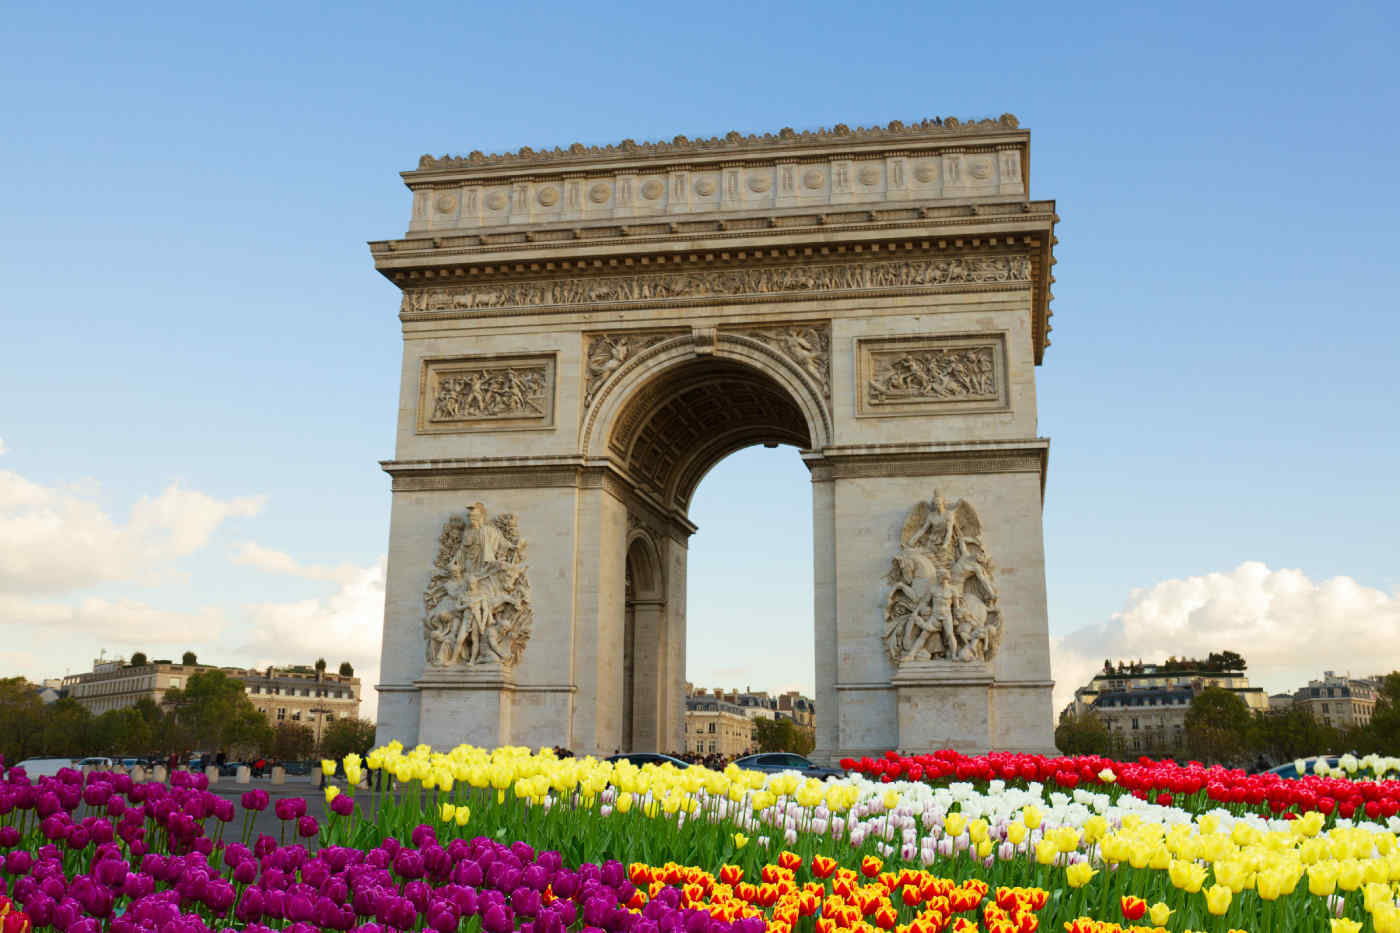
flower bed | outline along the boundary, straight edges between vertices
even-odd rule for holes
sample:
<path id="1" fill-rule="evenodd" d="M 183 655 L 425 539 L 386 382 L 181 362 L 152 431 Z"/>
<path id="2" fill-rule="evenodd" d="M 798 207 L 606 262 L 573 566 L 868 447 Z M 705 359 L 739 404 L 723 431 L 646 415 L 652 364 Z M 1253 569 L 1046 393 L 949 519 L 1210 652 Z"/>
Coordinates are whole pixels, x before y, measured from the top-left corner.
<path id="1" fill-rule="evenodd" d="M 1343 757 L 1343 762 L 1331 770 L 1322 762 L 1320 772 L 1289 780 L 1270 773 L 1250 775 L 1237 769 L 1141 759 L 1136 762 L 1117 762 L 1099 756 L 1049 757 L 1035 755 L 993 754 L 969 757 L 946 749 L 929 755 L 901 756 L 891 751 L 881 758 L 842 759 L 842 767 L 879 781 L 923 781 L 936 786 L 956 781 L 987 782 L 998 780 L 1013 784 L 1035 782 L 1068 790 L 1084 786 L 1130 793 L 1144 800 L 1184 807 L 1196 813 L 1217 804 L 1239 814 L 1250 811 L 1275 815 L 1302 814 L 1315 810 L 1345 818 L 1390 819 L 1400 813 L 1400 779 L 1370 780 L 1365 775 L 1391 773 L 1395 759 Z"/>
<path id="2" fill-rule="evenodd" d="M 841 933 L 1064 930 L 1079 933 L 1138 928 L 1205 929 L 1400 931 L 1397 822 L 1344 818 L 1316 807 L 1275 817 L 1193 791 L 1164 805 L 1124 781 L 1040 781 L 1042 762 L 1082 770 L 1089 760 L 1018 760 L 1014 780 L 965 771 L 992 761 L 930 755 L 951 774 L 902 781 L 884 765 L 877 781 L 858 775 L 825 784 L 799 776 L 631 766 L 505 749 L 460 748 L 446 755 L 392 746 L 338 763 L 349 785 L 327 787 L 324 803 L 247 791 L 237 805 L 210 792 L 202 776 L 177 775 L 173 786 L 134 783 L 124 775 L 64 773 L 33 785 L 13 769 L 0 786 L 0 848 L 3 852 L 3 933 L 46 927 L 74 932 L 213 929 L 464 930 L 470 933 Z M 394 794 L 354 790 L 366 769 L 381 769 L 399 784 Z M 253 836 L 253 816 L 272 806 L 281 836 Z M 888 758 L 909 778 L 918 759 Z"/>

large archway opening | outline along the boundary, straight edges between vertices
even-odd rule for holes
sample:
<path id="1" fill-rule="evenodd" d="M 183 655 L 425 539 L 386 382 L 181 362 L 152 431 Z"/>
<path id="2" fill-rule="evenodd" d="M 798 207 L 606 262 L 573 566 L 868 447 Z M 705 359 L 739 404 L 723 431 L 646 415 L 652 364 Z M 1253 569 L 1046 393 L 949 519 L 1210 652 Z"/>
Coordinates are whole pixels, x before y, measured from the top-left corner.
<path id="1" fill-rule="evenodd" d="M 692 648 L 701 662 L 696 675 L 709 682 L 722 675 L 733 679 L 705 685 L 768 688 L 810 683 L 812 675 L 812 509 L 809 477 L 791 448 L 810 449 L 813 433 L 802 405 L 779 379 L 749 362 L 709 355 L 675 362 L 641 381 L 619 409 L 608 438 L 609 454 L 622 465 L 636 493 L 622 562 L 625 594 L 619 663 L 620 744 L 623 751 L 690 751 L 684 730 L 685 682 Z M 703 574 L 694 587 L 689 584 L 689 532 L 695 530 L 692 500 L 702 479 L 731 455 L 750 447 L 757 450 L 739 455 L 707 485 L 715 490 L 704 510 L 717 523 L 711 538 L 700 537 Z M 806 626 L 775 625 L 774 607 L 781 603 L 790 617 L 806 619 Z M 794 678 L 788 670 L 803 665 L 807 675 Z M 789 534 L 795 524 L 805 533 Z M 699 609 L 698 621 L 687 607 Z"/>

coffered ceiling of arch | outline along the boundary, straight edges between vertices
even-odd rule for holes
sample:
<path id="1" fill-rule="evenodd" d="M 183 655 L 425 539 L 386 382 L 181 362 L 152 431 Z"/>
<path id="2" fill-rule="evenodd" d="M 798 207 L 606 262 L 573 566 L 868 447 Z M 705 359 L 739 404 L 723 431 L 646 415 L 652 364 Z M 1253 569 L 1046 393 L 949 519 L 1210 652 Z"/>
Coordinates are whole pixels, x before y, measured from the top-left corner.
<path id="1" fill-rule="evenodd" d="M 713 360 L 687 367 L 639 393 L 620 416 L 610 447 L 622 458 L 632 478 L 667 504 L 685 508 L 693 488 L 716 461 L 736 449 L 760 443 L 784 443 L 804 447 L 811 446 L 809 430 L 800 408 L 782 388 L 763 375 L 737 364 Z"/>

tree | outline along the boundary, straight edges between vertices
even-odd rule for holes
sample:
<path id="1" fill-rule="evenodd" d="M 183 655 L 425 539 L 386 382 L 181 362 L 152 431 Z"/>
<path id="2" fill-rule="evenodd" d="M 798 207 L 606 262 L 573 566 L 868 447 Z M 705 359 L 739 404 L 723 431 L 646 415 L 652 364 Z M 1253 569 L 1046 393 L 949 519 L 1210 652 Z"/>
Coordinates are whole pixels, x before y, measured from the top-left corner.
<path id="1" fill-rule="evenodd" d="M 248 700 L 242 683 L 216 670 L 199 672 L 190 676 L 184 689 L 171 689 L 165 694 L 164 705 L 171 713 L 172 718 L 187 735 L 186 744 L 207 751 L 219 749 L 235 749 L 250 750 L 262 747 L 271 742 L 271 729 L 262 713 Z"/>
<path id="2" fill-rule="evenodd" d="M 353 753 L 364 755 L 374 746 L 376 727 L 372 721 L 355 718 L 341 718 L 328 725 L 322 738 L 321 756 L 339 761 L 348 754 Z"/>
<path id="3" fill-rule="evenodd" d="M 148 659 L 146 653 L 137 650 L 132 656 L 130 660 L 130 666 L 142 666 L 148 664 Z"/>
<path id="4" fill-rule="evenodd" d="M 41 749 L 44 755 L 62 757 L 80 757 L 88 754 L 92 744 L 92 728 L 93 718 L 89 710 L 72 698 L 64 697 L 50 704 L 43 710 L 42 717 Z"/>
<path id="5" fill-rule="evenodd" d="M 1280 711 L 1255 714 L 1250 733 L 1250 741 L 1254 749 L 1272 762 L 1281 762 L 1325 753 L 1343 746 L 1338 730 L 1317 720 L 1303 707 L 1291 707 Z"/>
<path id="6" fill-rule="evenodd" d="M 343 677 L 352 677 L 354 674 L 354 669 L 349 661 L 342 661 L 339 666 L 339 674 Z"/>
<path id="7" fill-rule="evenodd" d="M 1381 680 L 1377 693 L 1377 699 L 1370 721 L 1357 735 L 1357 750 L 1365 753 L 1374 752 L 1385 755 L 1400 755 L 1400 670 L 1387 675 Z"/>
<path id="8" fill-rule="evenodd" d="M 1212 686 L 1207 687 L 1194 697 L 1187 712 L 1185 724 L 1188 746 L 1193 756 L 1207 763 L 1233 763 L 1246 761 L 1250 751 L 1248 742 L 1251 720 L 1249 708 L 1241 698 L 1230 690 Z"/>
<path id="9" fill-rule="evenodd" d="M 319 658 L 314 662 L 314 667 L 318 674 L 323 674 L 327 667 L 327 663 L 325 658 Z"/>
<path id="10" fill-rule="evenodd" d="M 12 764 L 39 753 L 44 705 L 31 685 L 22 677 L 0 678 L 0 751 L 6 763 Z"/>
<path id="11" fill-rule="evenodd" d="M 1063 715 L 1055 732 L 1055 744 L 1062 754 L 1069 755 L 1086 754 L 1107 756 L 1113 754 L 1115 744 L 1112 735 L 1101 718 L 1092 712 L 1087 712 L 1083 715 L 1077 717 L 1072 714 Z"/>
<path id="12" fill-rule="evenodd" d="M 271 756 L 283 761 L 309 759 L 314 751 L 315 738 L 311 727 L 296 723 L 284 721 L 278 723 L 269 744 Z"/>
<path id="13" fill-rule="evenodd" d="M 197 664 L 197 655 L 192 651 L 186 650 L 182 656 L 182 665 L 192 666 Z"/>
<path id="14" fill-rule="evenodd" d="M 1218 672 L 1231 671 L 1245 671 L 1247 666 L 1244 658 L 1236 652 L 1227 650 L 1222 652 L 1212 652 L 1207 656 L 1206 663 L 1207 669 Z"/>
<path id="15" fill-rule="evenodd" d="M 814 747 L 814 739 L 809 731 L 800 729 L 792 720 L 785 717 L 779 717 L 775 719 L 758 718 L 753 721 L 753 742 L 757 749 L 764 752 L 784 751 L 805 754 Z"/>

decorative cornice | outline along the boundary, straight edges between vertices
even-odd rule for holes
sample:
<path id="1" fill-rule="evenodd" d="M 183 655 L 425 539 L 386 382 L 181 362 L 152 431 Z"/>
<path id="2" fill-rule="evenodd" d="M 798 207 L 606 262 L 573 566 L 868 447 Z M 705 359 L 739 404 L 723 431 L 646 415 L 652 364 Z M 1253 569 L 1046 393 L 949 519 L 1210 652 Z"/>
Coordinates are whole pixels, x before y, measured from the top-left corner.
<path id="1" fill-rule="evenodd" d="M 515 152 L 490 154 L 474 151 L 466 156 L 421 156 L 417 169 L 418 173 L 479 168 L 583 165 L 601 160 L 626 159 L 650 159 L 697 155 L 744 155 L 799 146 L 870 142 L 891 143 L 1019 130 L 1019 120 L 1008 112 L 997 119 L 971 119 L 964 121 L 954 117 L 930 118 L 911 124 L 895 121 L 883 126 L 849 128 L 845 123 L 812 131 L 797 131 L 789 127 L 774 133 L 744 135 L 734 130 L 722 136 L 694 139 L 679 135 L 669 141 L 637 142 L 628 138 L 615 145 L 589 146 L 576 142 L 565 148 L 537 150 L 527 146 Z"/>

